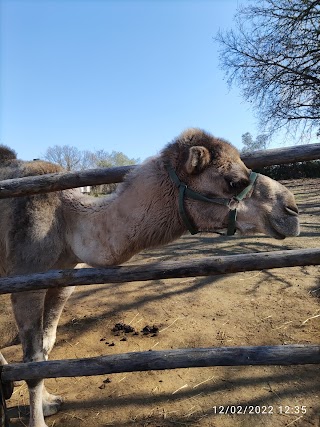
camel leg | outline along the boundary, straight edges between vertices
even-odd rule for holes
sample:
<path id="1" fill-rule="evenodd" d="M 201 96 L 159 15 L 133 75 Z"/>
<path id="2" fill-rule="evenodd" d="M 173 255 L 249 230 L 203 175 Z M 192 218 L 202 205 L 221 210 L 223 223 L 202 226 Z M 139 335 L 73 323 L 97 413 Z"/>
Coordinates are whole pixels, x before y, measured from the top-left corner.
<path id="1" fill-rule="evenodd" d="M 35 292 L 26 292 L 13 294 L 11 296 L 14 313 L 18 327 L 22 345 L 24 362 L 41 361 L 45 360 L 43 349 L 43 310 L 46 291 L 40 290 Z M 29 392 L 30 404 L 30 416 L 29 427 L 48 427 L 44 421 L 43 400 L 43 391 L 44 381 L 42 380 L 28 380 L 27 383 Z"/>
<path id="2" fill-rule="evenodd" d="M 59 320 L 63 309 L 66 302 L 72 293 L 75 287 L 67 287 L 65 288 L 61 288 L 51 289 L 47 290 L 44 304 L 43 323 L 43 345 L 45 357 L 47 358 L 53 347 L 56 339 L 56 332 Z"/>
<path id="3" fill-rule="evenodd" d="M 46 294 L 44 305 L 43 322 L 43 347 L 46 360 L 54 345 L 56 338 L 56 332 L 59 320 L 63 309 L 66 302 L 73 291 L 75 287 L 67 287 L 65 288 L 49 289 Z M 50 394 L 43 386 L 43 403 L 45 416 L 54 414 L 58 411 L 63 401 L 63 397 Z"/>

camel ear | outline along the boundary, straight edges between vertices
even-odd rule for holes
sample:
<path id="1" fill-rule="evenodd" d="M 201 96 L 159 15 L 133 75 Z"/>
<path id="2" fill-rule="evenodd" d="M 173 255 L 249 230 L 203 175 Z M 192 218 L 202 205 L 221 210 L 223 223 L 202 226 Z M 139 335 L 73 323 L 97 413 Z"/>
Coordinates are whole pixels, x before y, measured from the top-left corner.
<path id="1" fill-rule="evenodd" d="M 196 173 L 200 173 L 210 162 L 211 158 L 210 153 L 208 149 L 202 146 L 194 146 L 189 148 L 189 155 L 188 159 L 186 163 L 186 171 L 190 174 Z"/>

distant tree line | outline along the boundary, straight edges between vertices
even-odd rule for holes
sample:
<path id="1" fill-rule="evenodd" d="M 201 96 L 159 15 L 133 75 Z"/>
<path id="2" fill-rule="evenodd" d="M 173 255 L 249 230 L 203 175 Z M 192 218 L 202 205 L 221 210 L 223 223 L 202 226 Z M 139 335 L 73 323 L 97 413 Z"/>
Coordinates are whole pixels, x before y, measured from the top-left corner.
<path id="1" fill-rule="evenodd" d="M 53 163 L 58 164 L 68 171 L 74 171 L 94 168 L 113 167 L 131 165 L 139 163 L 141 159 L 130 158 L 121 152 L 113 151 L 110 153 L 102 149 L 94 151 L 84 150 L 80 150 L 76 147 L 65 145 L 62 146 L 56 145 L 52 147 L 49 147 L 41 157 L 43 159 Z M 117 184 L 104 184 L 102 185 L 93 186 L 91 191 L 94 195 L 103 194 L 108 194 L 116 190 Z"/>
<path id="2" fill-rule="evenodd" d="M 287 164 L 269 166 L 257 169 L 255 171 L 268 176 L 276 180 L 296 179 L 305 178 L 320 178 L 320 160 L 315 160 L 311 161 L 299 162 Z M 242 135 L 242 140 L 243 148 L 240 153 L 246 154 L 255 151 L 268 149 L 269 136 L 264 134 L 257 136 L 255 140 L 249 132 L 248 132 Z"/>
<path id="3" fill-rule="evenodd" d="M 124 166 L 139 163 L 140 159 L 129 158 L 124 153 L 116 151 L 108 152 L 102 149 L 94 151 L 84 150 L 80 150 L 76 147 L 67 145 L 60 146 L 56 145 L 52 147 L 49 147 L 41 157 L 43 159 L 53 163 L 58 164 L 68 171 L 72 171 L 103 167 L 107 167 Z"/>

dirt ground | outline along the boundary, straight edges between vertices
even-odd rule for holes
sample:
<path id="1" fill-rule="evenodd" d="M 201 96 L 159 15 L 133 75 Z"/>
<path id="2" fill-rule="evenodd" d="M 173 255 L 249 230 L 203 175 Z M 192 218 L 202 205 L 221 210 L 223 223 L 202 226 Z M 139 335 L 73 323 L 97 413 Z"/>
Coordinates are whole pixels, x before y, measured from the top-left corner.
<path id="1" fill-rule="evenodd" d="M 221 346 L 309 343 L 320 344 L 320 266 L 241 273 L 216 277 L 162 280 L 156 281 L 79 287 L 69 301 L 61 318 L 56 345 L 50 359 L 79 358 L 135 351 Z M 53 379 L 47 381 L 48 390 L 63 396 L 65 401 L 59 413 L 46 419 L 49 427 L 161 426 L 242 427 L 269 426 L 320 427 L 320 365 L 303 366 L 229 367 L 197 368 L 117 374 L 102 376 Z M 205 256 L 235 254 L 286 249 L 320 247 L 320 180 L 298 180 L 284 183 L 295 193 L 301 214 L 301 237 L 277 241 L 264 236 L 246 237 L 218 237 L 214 235 L 188 236 L 164 248 L 143 252 L 130 261 L 131 264 L 151 263 L 155 261 L 196 259 Z M 0 344 L 7 359 L 11 361 L 21 361 L 21 348 L 18 344 L 8 296 L 0 296 L 1 308 L 0 330 L 5 332 L 0 337 Z M 22 426 L 27 424 L 28 399 L 26 385 L 17 386 L 8 405 L 12 426 Z M 253 406 L 253 412 L 267 412 L 258 414 L 225 414 L 227 406 Z M 138 334 L 132 332 L 115 334 L 112 329 L 119 321 L 131 325 Z M 146 335 L 140 331 L 147 325 L 157 328 Z"/>

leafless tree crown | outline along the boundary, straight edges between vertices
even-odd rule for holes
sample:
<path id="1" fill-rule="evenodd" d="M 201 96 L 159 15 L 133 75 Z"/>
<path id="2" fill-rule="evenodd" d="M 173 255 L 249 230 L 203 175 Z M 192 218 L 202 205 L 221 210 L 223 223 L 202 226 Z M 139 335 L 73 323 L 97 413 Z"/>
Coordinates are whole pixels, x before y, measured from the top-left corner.
<path id="1" fill-rule="evenodd" d="M 220 54 L 221 64 L 226 73 L 229 83 L 237 83 L 242 89 L 244 97 L 256 107 L 261 124 L 268 133 L 284 127 L 300 136 L 309 136 L 315 131 L 320 134 L 320 0 L 255 0 L 248 6 L 239 8 L 235 18 L 235 28 L 225 32 L 220 31 L 216 38 L 221 47 Z"/>

